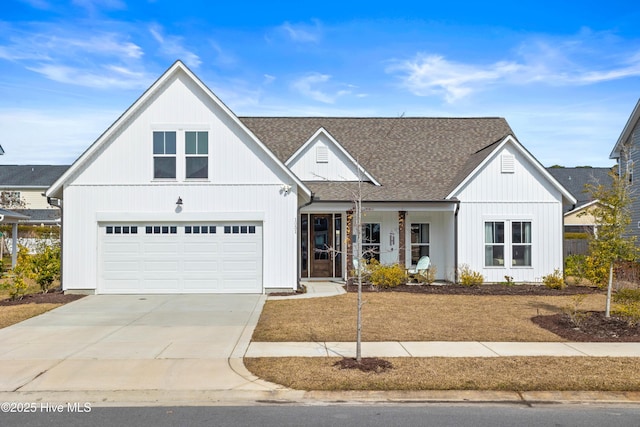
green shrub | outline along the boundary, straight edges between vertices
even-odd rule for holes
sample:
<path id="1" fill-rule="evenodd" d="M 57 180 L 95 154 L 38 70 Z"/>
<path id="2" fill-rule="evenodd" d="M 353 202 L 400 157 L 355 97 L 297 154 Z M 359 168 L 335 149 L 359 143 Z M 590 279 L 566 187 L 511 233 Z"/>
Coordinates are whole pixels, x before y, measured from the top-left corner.
<path id="1" fill-rule="evenodd" d="M 566 276 L 572 276 L 575 280 L 577 284 L 581 283 L 585 276 L 586 255 L 573 254 L 568 256 L 565 260 L 565 272 Z"/>
<path id="2" fill-rule="evenodd" d="M 559 269 L 555 269 L 553 273 L 542 277 L 543 282 L 545 286 L 551 289 L 564 289 L 566 286 L 562 273 Z"/>
<path id="3" fill-rule="evenodd" d="M 49 245 L 43 244 L 39 246 L 36 254 L 31 256 L 30 261 L 28 276 L 36 281 L 44 293 L 48 291 L 54 281 L 60 278 L 60 244 Z"/>
<path id="4" fill-rule="evenodd" d="M 19 245 L 17 257 L 17 262 L 15 267 L 13 270 L 13 276 L 10 281 L 6 281 L 2 287 L 9 292 L 10 299 L 15 300 L 22 299 L 26 294 L 29 286 L 26 284 L 25 279 L 30 262 L 28 250 L 25 246 Z"/>
<path id="5" fill-rule="evenodd" d="M 609 272 L 609 265 L 606 260 L 592 256 L 586 256 L 584 260 L 584 275 L 586 279 L 590 281 L 594 285 L 600 287 L 604 287 L 607 285 Z"/>
<path id="6" fill-rule="evenodd" d="M 472 270 L 468 265 L 465 264 L 460 267 L 459 274 L 459 281 L 461 285 L 466 286 L 475 286 L 480 285 L 484 282 L 484 278 L 482 274 L 478 272 Z"/>
<path id="7" fill-rule="evenodd" d="M 406 277 L 405 270 L 397 264 L 389 265 L 382 265 L 376 260 L 372 260 L 368 263 L 369 277 L 370 282 L 375 286 L 382 288 L 386 288 L 395 287 L 406 282 Z"/>
<path id="8" fill-rule="evenodd" d="M 612 296 L 613 302 L 616 304 L 612 311 L 612 314 L 626 320 L 629 325 L 633 327 L 640 323 L 640 289 L 621 289 Z"/>

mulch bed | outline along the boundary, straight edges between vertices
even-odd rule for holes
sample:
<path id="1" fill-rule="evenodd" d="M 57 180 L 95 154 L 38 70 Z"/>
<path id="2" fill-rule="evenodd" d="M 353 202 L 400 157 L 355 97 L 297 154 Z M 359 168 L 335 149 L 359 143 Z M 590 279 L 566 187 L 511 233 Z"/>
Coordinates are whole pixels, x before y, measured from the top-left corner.
<path id="1" fill-rule="evenodd" d="M 396 287 L 379 289 L 375 287 L 367 284 L 362 286 L 362 292 L 401 292 L 427 294 L 452 295 L 524 295 L 557 296 L 583 294 L 591 294 L 604 293 L 607 291 L 595 287 L 579 286 L 569 286 L 561 290 L 549 288 L 543 285 L 517 285 L 487 284 L 476 286 L 465 286 L 453 284 L 423 285 L 400 285 Z M 357 292 L 357 285 L 349 285 L 345 287 L 348 292 Z"/>
<path id="2" fill-rule="evenodd" d="M 378 358 L 368 357 L 370 358 L 361 358 L 361 361 L 359 362 L 354 358 L 344 358 L 338 361 L 332 365 L 342 369 L 358 369 L 364 372 L 370 372 L 381 373 L 393 368 L 391 362 Z"/>
<path id="3" fill-rule="evenodd" d="M 613 316 L 608 318 L 604 317 L 604 312 L 596 311 L 583 313 L 586 315 L 580 322 L 579 326 L 574 323 L 567 314 L 562 313 L 551 315 L 533 317 L 532 321 L 539 326 L 552 332 L 570 341 L 577 342 L 640 342 L 640 326 L 630 326 L 625 320 Z"/>
<path id="4" fill-rule="evenodd" d="M 71 294 L 65 294 L 59 291 L 52 291 L 54 292 L 32 294 L 24 296 L 22 299 L 16 300 L 4 299 L 6 300 L 0 300 L 0 306 L 11 306 L 34 303 L 36 304 L 49 303 L 53 303 L 55 304 L 60 303 L 64 304 L 81 298 L 85 295 Z"/>

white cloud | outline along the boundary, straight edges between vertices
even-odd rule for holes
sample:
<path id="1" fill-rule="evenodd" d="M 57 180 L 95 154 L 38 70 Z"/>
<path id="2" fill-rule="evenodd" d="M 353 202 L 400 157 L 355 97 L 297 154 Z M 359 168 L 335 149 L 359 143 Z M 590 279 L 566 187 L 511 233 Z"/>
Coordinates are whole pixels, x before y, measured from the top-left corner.
<path id="1" fill-rule="evenodd" d="M 188 66 L 192 68 L 198 68 L 202 62 L 199 56 L 185 47 L 183 45 L 183 38 L 176 36 L 166 36 L 162 34 L 162 28 L 158 25 L 153 25 L 148 29 L 154 38 L 160 45 L 160 50 L 162 54 L 169 57 L 172 61 L 180 59 Z"/>
<path id="2" fill-rule="evenodd" d="M 316 43 L 322 38 L 322 29 L 319 21 L 314 20 L 313 25 L 305 24 L 293 24 L 286 22 L 279 27 L 279 30 L 285 33 L 292 41 L 302 43 Z"/>
<path id="3" fill-rule="evenodd" d="M 79 109 L 75 110 L 45 109 L 38 110 L 12 109 L 0 110 L 0 134 L 6 154 L 0 158 L 4 164 L 70 164 L 97 139 L 100 134 L 116 119 L 121 112 L 117 111 Z"/>
<path id="4" fill-rule="evenodd" d="M 121 66 L 109 65 L 94 70 L 69 66 L 49 64 L 44 64 L 39 66 L 27 67 L 27 69 L 40 74 L 51 80 L 62 83 L 100 89 L 106 89 L 113 88 L 126 89 L 145 88 L 154 80 L 144 73 L 131 70 Z"/>
<path id="5" fill-rule="evenodd" d="M 302 94 L 314 100 L 325 103 L 330 104 L 334 103 L 339 97 L 350 94 L 352 90 L 343 89 L 339 89 L 340 85 L 330 84 L 331 75 L 326 74 L 316 73 L 312 73 L 300 78 L 292 83 L 293 88 Z"/>
<path id="6" fill-rule="evenodd" d="M 543 84 L 553 86 L 587 85 L 640 76 L 640 48 L 618 48 L 616 39 L 608 35 L 582 30 L 578 35 L 562 39 L 536 37 L 522 42 L 514 52 L 515 55 L 493 63 L 486 64 L 456 61 L 437 54 L 418 53 L 413 58 L 393 61 L 386 72 L 400 75 L 402 85 L 412 93 L 419 96 L 442 96 L 447 102 L 452 103 L 469 96 L 475 92 L 497 86 Z"/>

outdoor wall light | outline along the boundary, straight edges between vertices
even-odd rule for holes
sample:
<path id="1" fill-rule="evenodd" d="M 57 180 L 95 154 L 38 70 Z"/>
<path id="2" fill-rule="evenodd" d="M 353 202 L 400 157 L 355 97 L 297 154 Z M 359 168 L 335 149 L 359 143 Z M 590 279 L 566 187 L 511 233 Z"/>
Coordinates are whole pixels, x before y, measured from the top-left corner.
<path id="1" fill-rule="evenodd" d="M 177 206 L 181 207 L 183 204 L 183 202 L 181 198 L 182 197 L 178 197 L 178 199 L 176 203 Z"/>

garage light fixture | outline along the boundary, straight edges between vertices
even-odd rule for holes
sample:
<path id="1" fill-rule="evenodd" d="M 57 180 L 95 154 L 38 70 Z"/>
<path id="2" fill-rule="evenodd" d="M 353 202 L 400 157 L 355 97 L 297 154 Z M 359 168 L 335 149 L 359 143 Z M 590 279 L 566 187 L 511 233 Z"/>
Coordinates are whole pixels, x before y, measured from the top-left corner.
<path id="1" fill-rule="evenodd" d="M 178 199 L 176 203 L 177 206 L 181 207 L 183 204 L 183 202 L 181 198 L 182 197 L 178 197 Z"/>

